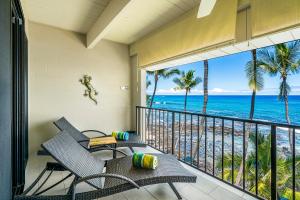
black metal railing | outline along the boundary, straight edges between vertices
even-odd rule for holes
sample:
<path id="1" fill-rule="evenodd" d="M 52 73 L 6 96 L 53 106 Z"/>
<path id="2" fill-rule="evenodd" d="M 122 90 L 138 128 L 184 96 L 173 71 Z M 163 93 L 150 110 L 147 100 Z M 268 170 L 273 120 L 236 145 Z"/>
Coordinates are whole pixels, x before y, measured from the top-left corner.
<path id="1" fill-rule="evenodd" d="M 136 110 L 136 129 L 146 143 L 150 146 L 164 153 L 169 153 L 177 156 L 179 160 L 215 178 L 259 199 L 279 199 L 282 197 L 295 200 L 300 193 L 300 184 L 296 177 L 300 177 L 300 155 L 296 148 L 300 146 L 296 141 L 298 131 L 300 131 L 300 126 L 276 123 L 264 121 L 243 119 L 231 117 L 227 117 L 196 113 L 143 107 L 137 105 Z"/>

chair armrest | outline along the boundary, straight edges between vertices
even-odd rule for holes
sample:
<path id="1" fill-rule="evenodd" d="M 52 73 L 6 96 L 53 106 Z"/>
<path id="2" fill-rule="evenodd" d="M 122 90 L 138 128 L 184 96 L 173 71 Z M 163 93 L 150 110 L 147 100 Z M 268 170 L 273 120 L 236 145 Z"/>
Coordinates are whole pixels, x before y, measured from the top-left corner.
<path id="1" fill-rule="evenodd" d="M 101 131 L 95 130 L 83 130 L 85 131 L 81 131 L 81 133 L 90 132 L 94 132 L 99 133 L 105 136 L 107 136 L 107 134 Z"/>
<path id="2" fill-rule="evenodd" d="M 92 179 L 99 178 L 115 178 L 123 180 L 129 183 L 135 187 L 135 188 L 139 189 L 140 187 L 136 182 L 129 178 L 125 176 L 116 174 L 102 173 L 101 174 L 97 174 L 84 177 L 80 178 L 72 183 L 74 184 L 72 185 L 76 185 L 82 182 L 85 182 Z"/>
<path id="3" fill-rule="evenodd" d="M 84 177 L 80 178 L 77 180 L 73 182 L 72 187 L 73 187 L 72 192 L 72 200 L 75 200 L 76 185 L 82 182 L 85 182 L 92 179 L 99 178 L 115 178 L 123 180 L 130 184 L 136 188 L 139 189 L 140 187 L 136 182 L 129 178 L 128 177 L 116 174 L 110 174 L 100 173 L 102 174 L 97 174 Z M 99 189 L 98 187 L 97 189 Z"/>

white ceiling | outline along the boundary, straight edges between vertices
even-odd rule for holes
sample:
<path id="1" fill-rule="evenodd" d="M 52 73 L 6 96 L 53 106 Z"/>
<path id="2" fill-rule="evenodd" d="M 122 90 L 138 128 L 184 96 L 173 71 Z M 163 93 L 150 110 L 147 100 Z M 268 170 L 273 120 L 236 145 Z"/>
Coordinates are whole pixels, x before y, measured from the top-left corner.
<path id="1" fill-rule="evenodd" d="M 30 21 L 48 25 L 81 33 L 86 33 L 94 23 L 106 7 L 110 0 L 21 0 L 23 8 L 25 6 L 25 13 Z"/>
<path id="2" fill-rule="evenodd" d="M 200 0 L 130 0 L 134 3 L 130 3 L 124 10 L 118 19 L 110 28 L 110 29 L 104 37 L 106 39 L 122 43 L 129 44 L 135 41 L 159 27 L 169 22 L 194 7 L 199 5 Z M 81 33 L 87 33 L 107 6 L 111 0 L 21 0 L 23 7 L 25 7 L 25 14 L 28 18 L 31 21 L 56 27 Z"/>
<path id="3" fill-rule="evenodd" d="M 113 25 L 108 33 L 104 38 L 110 40 L 118 42 L 123 43 L 129 44 L 139 39 L 148 33 L 169 22 L 191 9 L 195 6 L 199 6 L 200 0 L 134 0 L 135 2 L 126 7 L 122 13 L 120 19 L 115 23 Z"/>

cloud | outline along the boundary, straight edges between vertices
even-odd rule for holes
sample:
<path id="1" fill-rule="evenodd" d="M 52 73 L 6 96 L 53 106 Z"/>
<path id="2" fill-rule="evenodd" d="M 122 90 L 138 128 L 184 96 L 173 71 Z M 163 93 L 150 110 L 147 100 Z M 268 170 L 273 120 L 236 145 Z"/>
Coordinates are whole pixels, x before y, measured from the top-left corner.
<path id="1" fill-rule="evenodd" d="M 173 88 L 169 88 L 171 89 L 158 89 L 156 92 L 156 94 L 161 95 L 183 95 L 185 94 L 185 90 L 176 90 Z M 201 90 L 196 89 L 192 89 L 190 94 L 193 95 L 199 95 L 203 93 L 203 91 Z M 148 89 L 147 94 L 152 94 L 153 91 L 149 91 Z"/>
<path id="2" fill-rule="evenodd" d="M 294 92 L 300 92 L 300 86 L 291 86 L 291 91 Z"/>

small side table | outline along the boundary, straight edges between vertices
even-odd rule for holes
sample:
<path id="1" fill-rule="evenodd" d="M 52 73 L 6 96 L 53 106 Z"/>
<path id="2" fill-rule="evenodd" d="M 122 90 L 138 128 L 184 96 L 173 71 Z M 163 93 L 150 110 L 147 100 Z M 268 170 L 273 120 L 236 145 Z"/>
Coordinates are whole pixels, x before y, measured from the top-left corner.
<path id="1" fill-rule="evenodd" d="M 94 151 L 98 148 L 102 148 L 108 145 L 109 146 L 114 149 L 113 152 L 113 158 L 116 158 L 116 151 L 115 151 L 117 147 L 117 142 L 115 138 L 116 137 L 108 136 L 104 136 L 102 137 L 94 138 L 92 139 L 97 139 L 97 143 L 99 144 L 91 146 L 89 145 L 90 141 L 83 141 L 79 142 L 83 147 L 89 151 L 93 152 Z"/>

